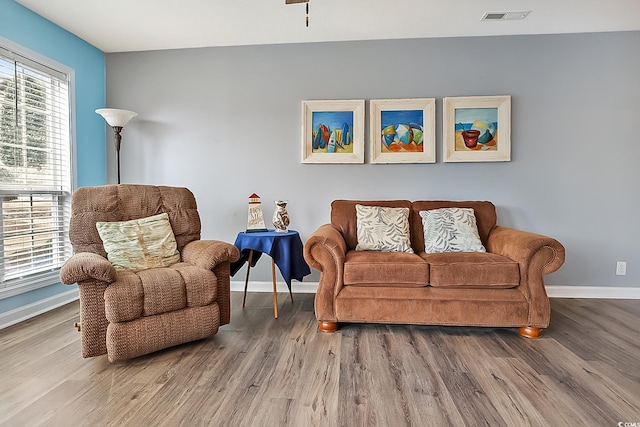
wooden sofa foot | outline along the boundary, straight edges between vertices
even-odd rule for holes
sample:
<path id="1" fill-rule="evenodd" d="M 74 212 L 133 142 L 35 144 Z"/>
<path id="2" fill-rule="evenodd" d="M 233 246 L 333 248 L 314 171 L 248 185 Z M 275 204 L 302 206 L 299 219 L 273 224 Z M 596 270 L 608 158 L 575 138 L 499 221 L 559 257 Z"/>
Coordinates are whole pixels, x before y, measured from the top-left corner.
<path id="1" fill-rule="evenodd" d="M 320 330 L 320 331 L 325 332 L 332 333 L 338 330 L 338 324 L 337 322 L 325 321 L 318 321 L 318 326 Z"/>
<path id="2" fill-rule="evenodd" d="M 79 322 L 75 322 L 74 325 L 74 326 L 77 330 L 79 333 L 81 330 L 81 324 Z"/>
<path id="3" fill-rule="evenodd" d="M 536 339 L 541 337 L 541 328 L 535 327 L 520 327 L 519 330 L 519 334 L 524 337 L 532 339 Z"/>

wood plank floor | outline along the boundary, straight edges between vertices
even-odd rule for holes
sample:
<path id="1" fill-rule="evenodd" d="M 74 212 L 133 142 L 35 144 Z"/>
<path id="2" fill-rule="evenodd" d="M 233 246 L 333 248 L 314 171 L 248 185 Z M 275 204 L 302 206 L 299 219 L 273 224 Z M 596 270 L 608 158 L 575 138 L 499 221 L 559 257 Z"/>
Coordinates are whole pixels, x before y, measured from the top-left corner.
<path id="1" fill-rule="evenodd" d="M 273 319 L 272 294 L 249 294 L 246 309 L 241 309 L 241 294 L 233 293 L 232 324 L 222 327 L 215 337 L 112 365 L 105 356 L 83 360 L 80 355 L 80 336 L 71 325 L 78 320 L 78 304 L 73 303 L 0 332 L 0 426 L 443 426 L 617 426 L 619 422 L 640 423 L 640 300 L 552 299 L 552 325 L 539 340 L 524 339 L 511 329 L 370 325 L 343 325 L 336 334 L 317 332 L 312 294 L 296 294 L 293 305 L 285 294 L 280 296 L 280 319 Z"/>

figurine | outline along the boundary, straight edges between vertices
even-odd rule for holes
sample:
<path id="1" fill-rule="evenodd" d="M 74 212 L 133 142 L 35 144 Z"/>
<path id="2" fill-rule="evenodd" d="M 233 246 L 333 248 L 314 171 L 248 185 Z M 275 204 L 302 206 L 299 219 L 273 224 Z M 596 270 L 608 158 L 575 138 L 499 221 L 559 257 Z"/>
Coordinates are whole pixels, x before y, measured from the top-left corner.
<path id="1" fill-rule="evenodd" d="M 267 230 L 264 221 L 260 198 L 257 194 L 253 193 L 249 198 L 248 219 L 247 228 L 246 232 L 266 232 Z"/>
<path id="2" fill-rule="evenodd" d="M 288 231 L 288 227 L 290 223 L 290 218 L 286 208 L 288 201 L 276 200 L 275 203 L 277 207 L 273 217 L 273 223 L 276 232 L 281 232 L 285 233 Z"/>

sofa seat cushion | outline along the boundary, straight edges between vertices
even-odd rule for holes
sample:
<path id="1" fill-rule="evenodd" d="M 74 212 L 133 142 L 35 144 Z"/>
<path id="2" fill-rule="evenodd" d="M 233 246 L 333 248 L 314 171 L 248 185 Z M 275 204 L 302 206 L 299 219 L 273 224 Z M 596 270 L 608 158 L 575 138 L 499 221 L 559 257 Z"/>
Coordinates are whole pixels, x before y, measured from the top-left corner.
<path id="1" fill-rule="evenodd" d="M 430 285 L 434 287 L 451 288 L 512 288 L 518 286 L 520 281 L 519 263 L 498 254 L 477 252 L 456 252 L 427 254 L 423 252 L 419 255 L 429 263 Z"/>
<path id="2" fill-rule="evenodd" d="M 423 287 L 427 285 L 429 280 L 429 271 L 427 262 L 417 255 L 399 252 L 358 251 L 353 250 L 346 253 L 344 268 L 344 286 L 376 286 L 399 287 Z"/>
<path id="3" fill-rule="evenodd" d="M 166 268 L 156 268 L 138 271 L 127 270 L 118 272 L 116 281 L 109 285 L 104 293 L 106 318 L 112 323 L 129 321 L 142 317 L 160 314 L 183 309 L 187 307 L 197 307 L 211 304 L 216 299 L 217 287 L 217 281 L 214 272 L 186 263 L 178 263 Z"/>

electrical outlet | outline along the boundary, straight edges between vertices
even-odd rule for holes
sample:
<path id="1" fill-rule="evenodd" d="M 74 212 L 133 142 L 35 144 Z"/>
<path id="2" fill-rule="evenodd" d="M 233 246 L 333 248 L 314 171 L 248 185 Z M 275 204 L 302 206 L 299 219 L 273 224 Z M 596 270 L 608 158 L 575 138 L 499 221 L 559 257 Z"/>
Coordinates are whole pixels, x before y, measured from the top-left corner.
<path id="1" fill-rule="evenodd" d="M 626 275 L 626 266 L 627 268 L 626 262 L 618 261 L 616 267 L 616 275 Z"/>

